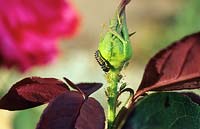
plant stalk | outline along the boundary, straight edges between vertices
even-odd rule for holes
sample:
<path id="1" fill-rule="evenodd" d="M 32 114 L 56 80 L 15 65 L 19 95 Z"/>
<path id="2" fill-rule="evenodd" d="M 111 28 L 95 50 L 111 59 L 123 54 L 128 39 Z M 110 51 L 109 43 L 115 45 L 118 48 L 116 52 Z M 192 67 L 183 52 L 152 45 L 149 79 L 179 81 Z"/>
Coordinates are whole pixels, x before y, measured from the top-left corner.
<path id="1" fill-rule="evenodd" d="M 108 121 L 108 129 L 112 129 L 113 125 L 116 115 L 116 110 L 117 100 L 118 90 L 117 86 L 118 88 L 118 84 L 120 80 L 120 78 L 119 71 L 115 70 L 110 70 L 106 75 L 106 77 L 108 85 L 107 89 L 108 101 L 108 119 L 107 117 Z"/>
<path id="2" fill-rule="evenodd" d="M 113 18 L 113 19 L 110 20 L 109 28 L 108 30 L 103 37 L 101 37 L 99 44 L 98 50 L 95 54 L 95 56 L 98 62 L 106 74 L 105 74 L 107 82 L 107 87 L 106 94 L 108 98 L 108 112 L 107 116 L 108 122 L 108 129 L 114 129 L 114 123 L 116 116 L 116 110 L 118 102 L 117 103 L 118 89 L 118 85 L 122 77 L 120 74 L 121 70 L 127 65 L 132 56 L 132 50 L 131 43 L 129 38 L 129 34 L 126 22 L 126 18 L 125 9 L 126 5 L 132 0 L 121 0 L 121 2 L 119 6 L 116 11 L 116 13 Z"/>

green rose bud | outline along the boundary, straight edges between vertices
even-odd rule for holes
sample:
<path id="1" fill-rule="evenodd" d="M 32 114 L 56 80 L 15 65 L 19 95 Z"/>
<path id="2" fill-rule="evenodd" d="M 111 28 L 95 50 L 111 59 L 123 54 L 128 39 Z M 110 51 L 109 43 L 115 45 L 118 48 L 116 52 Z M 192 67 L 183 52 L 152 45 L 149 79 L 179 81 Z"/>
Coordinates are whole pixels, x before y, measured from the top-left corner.
<path id="1" fill-rule="evenodd" d="M 106 61 L 105 64 L 110 66 L 110 69 L 116 69 L 120 71 L 127 62 L 128 64 L 128 62 L 132 56 L 132 49 L 129 37 L 128 29 L 127 28 L 125 14 L 120 14 L 122 15 L 117 14 L 117 17 L 111 20 L 109 29 L 108 30 L 105 34 L 100 40 L 98 51 L 100 56 L 102 57 L 99 57 Z"/>
<path id="2" fill-rule="evenodd" d="M 121 75 L 121 71 L 123 67 L 127 64 L 132 56 L 132 49 L 129 37 L 129 35 L 126 23 L 125 6 L 131 1 L 129 0 L 121 0 L 121 2 L 118 8 L 115 16 L 110 22 L 109 28 L 103 37 L 100 38 L 99 46 L 98 49 L 95 54 L 95 57 L 97 61 L 100 65 L 104 72 L 106 72 L 105 76 L 107 81 L 107 88 L 106 92 L 105 92 L 108 99 L 108 113 L 107 117 L 108 121 L 107 126 L 108 124 L 108 129 L 112 129 L 118 126 L 114 125 L 113 126 L 116 116 L 116 110 L 118 103 L 117 98 L 118 100 L 119 91 L 117 89 L 123 90 L 125 88 L 125 84 L 119 88 L 118 88 L 119 84 L 120 81 L 123 76 Z"/>

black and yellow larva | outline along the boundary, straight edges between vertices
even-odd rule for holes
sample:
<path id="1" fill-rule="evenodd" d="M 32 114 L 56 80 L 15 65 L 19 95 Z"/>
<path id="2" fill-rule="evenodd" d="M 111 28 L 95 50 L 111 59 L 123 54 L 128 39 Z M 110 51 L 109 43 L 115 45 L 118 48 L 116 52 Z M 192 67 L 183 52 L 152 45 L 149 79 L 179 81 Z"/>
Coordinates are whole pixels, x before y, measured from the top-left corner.
<path id="1" fill-rule="evenodd" d="M 95 57 L 98 63 L 101 67 L 104 72 L 108 72 L 110 70 L 110 66 L 109 62 L 104 59 L 101 54 L 99 50 L 98 49 L 95 53 Z"/>

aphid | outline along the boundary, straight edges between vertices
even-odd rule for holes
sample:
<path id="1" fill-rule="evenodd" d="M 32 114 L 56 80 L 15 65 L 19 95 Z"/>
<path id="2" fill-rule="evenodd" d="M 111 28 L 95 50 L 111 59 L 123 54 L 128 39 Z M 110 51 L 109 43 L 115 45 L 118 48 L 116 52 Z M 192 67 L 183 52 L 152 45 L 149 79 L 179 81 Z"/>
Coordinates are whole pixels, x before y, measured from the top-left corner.
<path id="1" fill-rule="evenodd" d="M 108 72 L 110 69 L 110 67 L 109 62 L 104 59 L 98 49 L 95 53 L 95 57 L 97 61 L 103 70 L 104 72 Z"/>
<path id="2" fill-rule="evenodd" d="M 126 88 L 127 84 L 128 83 L 122 83 L 122 85 L 120 87 L 120 91 L 121 91 Z"/>
<path id="3" fill-rule="evenodd" d="M 117 100 L 117 102 L 116 106 L 119 107 L 122 103 L 122 101 Z"/>

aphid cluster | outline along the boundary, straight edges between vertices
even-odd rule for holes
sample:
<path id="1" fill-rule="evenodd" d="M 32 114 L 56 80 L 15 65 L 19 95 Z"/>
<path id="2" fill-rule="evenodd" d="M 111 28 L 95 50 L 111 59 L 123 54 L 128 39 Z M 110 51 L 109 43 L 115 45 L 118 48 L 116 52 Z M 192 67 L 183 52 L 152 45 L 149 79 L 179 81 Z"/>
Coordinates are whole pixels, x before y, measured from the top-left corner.
<path id="1" fill-rule="evenodd" d="M 110 66 L 109 62 L 104 59 L 101 54 L 99 50 L 98 49 L 95 53 L 95 58 L 103 70 L 104 72 L 108 72 L 110 70 Z"/>

